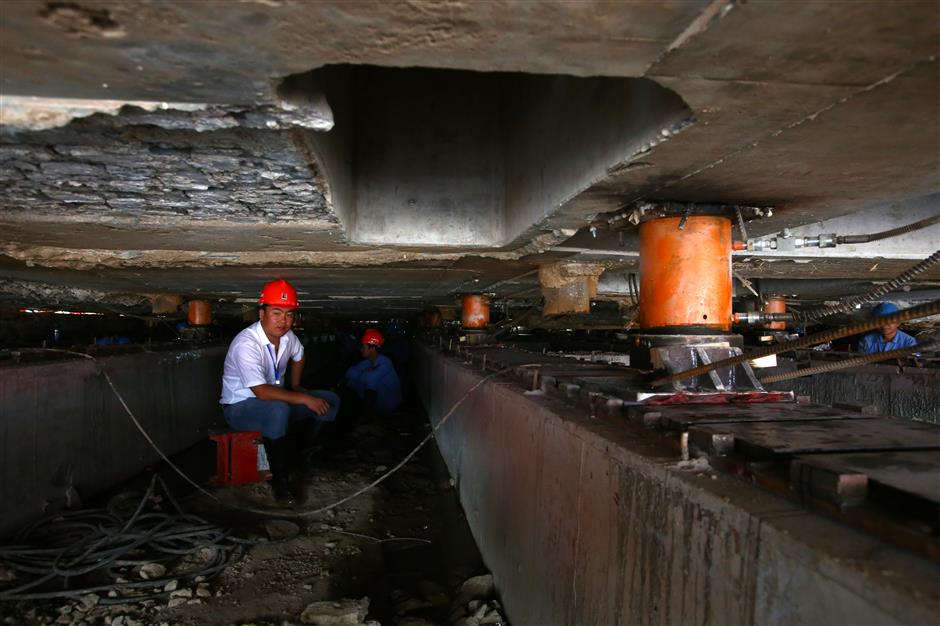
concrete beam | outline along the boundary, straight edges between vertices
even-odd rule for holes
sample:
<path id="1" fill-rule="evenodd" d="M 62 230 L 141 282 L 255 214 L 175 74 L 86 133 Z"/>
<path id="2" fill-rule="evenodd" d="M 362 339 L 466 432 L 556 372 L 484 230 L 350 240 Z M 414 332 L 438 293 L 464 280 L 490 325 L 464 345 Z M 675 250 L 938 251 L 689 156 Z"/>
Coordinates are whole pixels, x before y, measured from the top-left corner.
<path id="1" fill-rule="evenodd" d="M 684 470 L 677 452 L 662 446 L 657 434 L 620 422 L 592 419 L 569 404 L 529 393 L 515 383 L 489 382 L 467 398 L 435 435 L 441 452 L 454 479 L 472 531 L 512 622 L 526 624 L 707 623 L 732 624 L 919 624 L 940 621 L 940 601 L 932 588 L 940 573 L 939 565 L 886 544 L 881 540 L 803 510 L 793 504 L 733 478 L 702 469 Z M 431 349 L 418 349 L 418 388 L 433 425 L 481 378 L 479 370 L 451 360 Z"/>
<path id="2" fill-rule="evenodd" d="M 158 352 L 100 358 L 94 363 L 84 359 L 3 367 L 0 371 L 0 536 L 12 532 L 22 524 L 66 505 L 66 490 L 71 486 L 85 499 L 128 478 L 160 458 L 142 437 L 97 369 L 105 368 L 135 415 L 166 454 L 173 455 L 205 437 L 208 427 L 220 423 L 218 403 L 224 347 L 182 352 Z"/>

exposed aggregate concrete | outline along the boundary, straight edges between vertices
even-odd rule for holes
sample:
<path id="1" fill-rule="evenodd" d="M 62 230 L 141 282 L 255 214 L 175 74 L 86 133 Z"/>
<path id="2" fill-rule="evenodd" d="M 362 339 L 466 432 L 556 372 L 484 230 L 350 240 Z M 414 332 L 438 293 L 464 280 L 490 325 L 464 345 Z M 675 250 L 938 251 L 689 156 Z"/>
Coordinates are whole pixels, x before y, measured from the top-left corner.
<path id="1" fill-rule="evenodd" d="M 125 116 L 96 115 L 54 130 L 6 135 L 0 141 L 0 185 L 3 189 L 0 211 L 61 214 L 93 220 L 110 217 L 184 216 L 193 221 L 218 219 L 267 223 L 307 221 L 338 230 L 341 222 L 329 206 L 311 163 L 304 161 L 287 132 L 233 128 L 198 133 L 182 130 L 167 130 L 153 126 L 125 126 Z"/>

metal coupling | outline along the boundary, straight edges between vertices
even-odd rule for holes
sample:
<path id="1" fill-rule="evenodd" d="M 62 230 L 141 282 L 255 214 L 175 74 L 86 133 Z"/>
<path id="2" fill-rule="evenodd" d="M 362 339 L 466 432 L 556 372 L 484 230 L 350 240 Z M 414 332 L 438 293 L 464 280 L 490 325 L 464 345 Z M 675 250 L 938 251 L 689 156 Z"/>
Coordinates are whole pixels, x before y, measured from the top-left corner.
<path id="1" fill-rule="evenodd" d="M 768 250 L 776 249 L 777 245 L 776 238 L 772 239 L 747 240 L 747 250 L 757 252 Z"/>
<path id="2" fill-rule="evenodd" d="M 735 323 L 744 324 L 762 324 L 772 322 L 791 321 L 792 315 L 788 313 L 772 313 L 760 311 L 748 311 L 746 312 L 739 312 L 733 313 L 732 318 Z"/>
<path id="3" fill-rule="evenodd" d="M 833 232 L 832 234 L 822 234 L 812 237 L 795 237 L 793 244 L 796 249 L 813 247 L 824 248 L 836 247 L 836 236 Z"/>
<path id="4" fill-rule="evenodd" d="M 838 240 L 837 234 L 831 233 L 808 237 L 804 236 L 794 237 L 790 233 L 786 228 L 780 237 L 772 237 L 767 239 L 747 240 L 747 251 L 758 252 L 772 250 L 786 251 L 809 248 L 831 248 L 836 247 Z"/>
<path id="5" fill-rule="evenodd" d="M 757 311 L 750 311 L 748 312 L 737 312 L 733 314 L 733 322 L 741 324 L 758 324 L 763 321 L 761 312 Z"/>

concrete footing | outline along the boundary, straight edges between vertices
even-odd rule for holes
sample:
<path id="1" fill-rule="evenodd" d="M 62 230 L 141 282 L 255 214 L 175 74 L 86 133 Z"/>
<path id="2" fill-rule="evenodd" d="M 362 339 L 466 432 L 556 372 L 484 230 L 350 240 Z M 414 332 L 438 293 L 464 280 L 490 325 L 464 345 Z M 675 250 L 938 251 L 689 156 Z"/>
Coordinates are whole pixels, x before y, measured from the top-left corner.
<path id="1" fill-rule="evenodd" d="M 489 380 L 469 396 L 437 433 L 437 443 L 455 481 L 471 528 L 486 563 L 493 573 L 510 620 L 516 624 L 918 624 L 940 622 L 940 603 L 935 586 L 940 573 L 939 565 L 891 546 L 878 539 L 813 514 L 756 487 L 700 466 L 682 467 L 674 447 L 665 444 L 664 435 L 629 424 L 590 419 L 577 407 L 530 392 L 511 382 Z M 429 348 L 420 348 L 418 385 L 429 416 L 435 425 L 484 374 L 477 368 L 456 362 Z"/>
<path id="2" fill-rule="evenodd" d="M 130 477 L 159 458 L 132 423 L 98 369 L 105 369 L 133 412 L 158 445 L 170 456 L 205 437 L 208 426 L 221 419 L 218 403 L 224 347 L 181 352 L 158 352 L 100 358 L 94 362 L 84 359 L 4 367 L 0 371 L 0 535 L 8 534 L 28 521 L 64 506 L 71 492 L 85 498 Z"/>

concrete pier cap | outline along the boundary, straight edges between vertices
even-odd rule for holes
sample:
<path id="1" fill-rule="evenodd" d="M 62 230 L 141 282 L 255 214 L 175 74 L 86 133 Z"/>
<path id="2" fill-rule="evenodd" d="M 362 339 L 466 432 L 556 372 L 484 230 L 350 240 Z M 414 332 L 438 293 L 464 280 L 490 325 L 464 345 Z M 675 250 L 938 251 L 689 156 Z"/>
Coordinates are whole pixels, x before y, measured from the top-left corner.
<path id="1" fill-rule="evenodd" d="M 522 624 L 923 624 L 940 621 L 940 598 L 935 591 L 940 569 L 935 562 L 807 510 L 754 485 L 711 469 L 707 463 L 683 461 L 677 447 L 664 446 L 658 433 L 620 420 L 594 419 L 586 407 L 529 390 L 521 382 L 488 381 L 459 405 L 435 436 L 458 491 L 470 525 L 511 621 Z M 479 367 L 423 346 L 419 353 L 418 387 L 433 426 L 484 376 Z"/>

